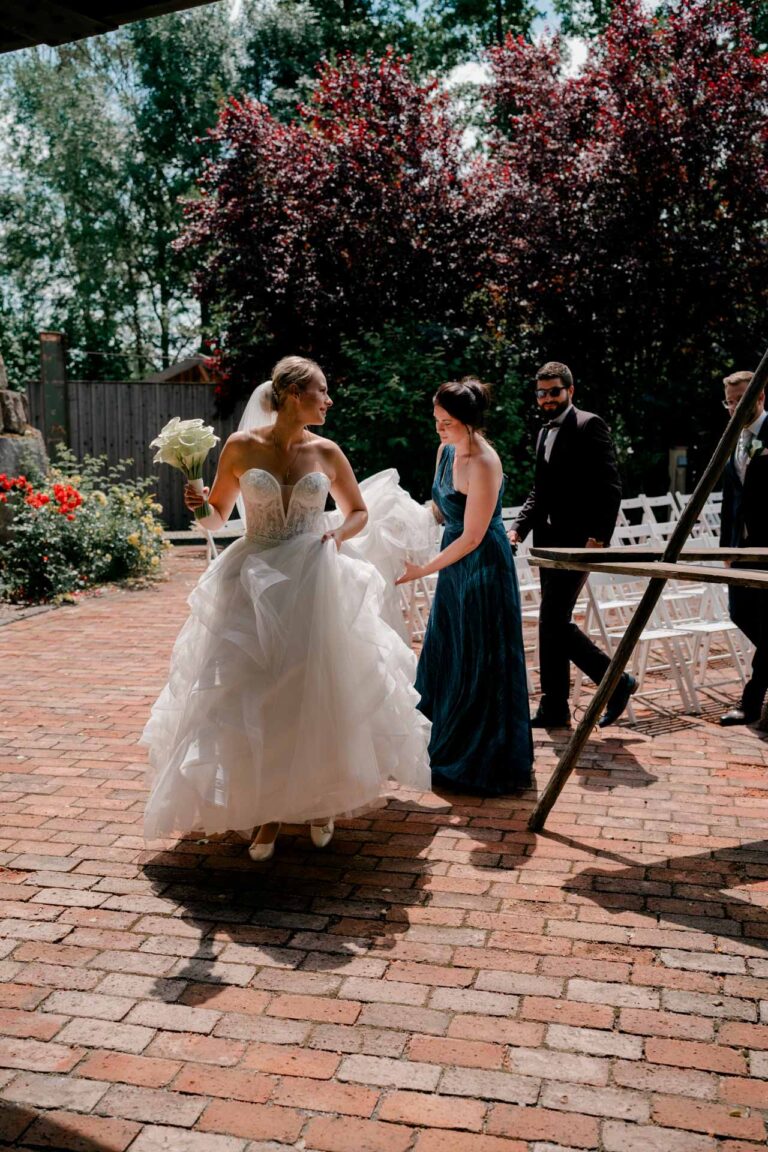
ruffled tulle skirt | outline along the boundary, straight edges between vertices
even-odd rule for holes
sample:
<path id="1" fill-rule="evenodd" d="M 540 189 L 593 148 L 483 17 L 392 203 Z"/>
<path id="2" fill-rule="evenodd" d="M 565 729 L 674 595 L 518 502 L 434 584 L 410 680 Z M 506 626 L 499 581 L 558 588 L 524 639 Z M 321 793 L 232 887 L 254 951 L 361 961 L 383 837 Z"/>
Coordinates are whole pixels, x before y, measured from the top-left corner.
<path id="1" fill-rule="evenodd" d="M 149 746 L 151 792 L 145 813 L 145 835 L 150 840 L 199 829 L 209 833 L 250 829 L 267 821 L 300 822 L 360 812 L 375 805 L 389 778 L 421 791 L 430 788 L 428 749 L 430 725 L 417 709 L 414 655 L 394 625 L 392 590 L 374 564 L 361 557 L 379 535 L 358 543 L 357 554 L 337 553 L 334 544 L 307 533 L 269 546 L 244 538 L 232 545 L 205 571 L 189 599 L 191 612 L 174 645 L 169 681 L 154 706 L 141 741 Z M 424 524 L 419 506 L 411 503 L 414 523 Z M 390 480 L 379 495 L 392 489 Z"/>
<path id="2" fill-rule="evenodd" d="M 381 611 L 388 623 L 407 641 L 408 635 L 403 616 L 401 591 L 395 585 L 396 578 L 402 573 L 405 557 L 416 563 L 425 563 L 439 551 L 442 530 L 436 521 L 430 507 L 417 503 L 399 484 L 399 475 L 395 469 L 388 469 L 361 480 L 360 487 L 369 515 L 366 528 L 342 547 L 346 554 L 363 559 L 372 564 L 384 578 L 384 595 Z M 337 527 L 342 518 L 339 512 L 334 512 L 326 516 L 328 527 Z"/>

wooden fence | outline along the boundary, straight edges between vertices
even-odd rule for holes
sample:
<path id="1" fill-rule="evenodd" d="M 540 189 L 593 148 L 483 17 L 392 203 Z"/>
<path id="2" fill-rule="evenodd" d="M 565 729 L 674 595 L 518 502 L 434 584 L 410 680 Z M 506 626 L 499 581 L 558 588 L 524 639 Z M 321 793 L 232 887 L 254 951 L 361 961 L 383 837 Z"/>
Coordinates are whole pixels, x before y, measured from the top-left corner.
<path id="1" fill-rule="evenodd" d="M 210 453 L 206 466 L 206 482 L 210 483 L 214 474 L 220 447 L 238 424 L 242 409 L 241 405 L 229 419 L 221 420 L 214 416 L 214 394 L 212 384 L 132 381 L 66 381 L 66 399 L 69 446 L 80 459 L 85 455 L 105 455 L 110 464 L 129 458 L 133 461 L 127 475 L 154 478 L 158 501 L 163 505 L 163 519 L 167 527 L 175 530 L 187 527 L 191 517 L 183 504 L 183 482 L 180 472 L 168 466 L 152 464 L 154 452 L 148 444 L 174 415 L 184 419 L 200 417 L 213 426 L 222 442 Z M 34 380 L 28 387 L 32 425 L 41 429 L 47 441 L 53 430 L 47 427 L 42 383 Z"/>

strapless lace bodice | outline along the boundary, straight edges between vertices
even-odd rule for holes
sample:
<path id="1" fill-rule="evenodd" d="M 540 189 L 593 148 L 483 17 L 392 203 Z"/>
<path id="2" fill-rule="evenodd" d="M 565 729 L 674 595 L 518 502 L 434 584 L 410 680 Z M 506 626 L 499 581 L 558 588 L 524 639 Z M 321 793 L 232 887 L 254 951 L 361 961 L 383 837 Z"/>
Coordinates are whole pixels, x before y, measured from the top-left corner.
<path id="1" fill-rule="evenodd" d="M 321 532 L 321 520 L 330 486 L 329 478 L 322 472 L 316 471 L 303 475 L 290 490 L 286 506 L 284 499 L 284 488 L 271 473 L 259 468 L 251 468 L 241 475 L 240 482 L 246 516 L 246 537 L 259 543 L 275 544 L 305 533 Z"/>

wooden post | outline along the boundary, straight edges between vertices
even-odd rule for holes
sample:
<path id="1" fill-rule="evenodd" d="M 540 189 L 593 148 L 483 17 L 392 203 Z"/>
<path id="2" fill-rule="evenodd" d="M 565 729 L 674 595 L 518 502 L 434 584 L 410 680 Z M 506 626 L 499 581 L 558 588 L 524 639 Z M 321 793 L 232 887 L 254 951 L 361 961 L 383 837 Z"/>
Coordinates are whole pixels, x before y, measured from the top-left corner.
<path id="1" fill-rule="evenodd" d="M 538 831 L 542 829 L 548 815 L 573 770 L 592 731 L 622 676 L 641 634 L 648 622 L 666 584 L 666 579 L 653 578 L 649 582 L 606 672 L 550 779 L 528 823 L 529 830 Z M 714 453 L 681 515 L 663 553 L 662 560 L 669 563 L 676 561 L 725 465 L 735 448 L 741 431 L 758 395 L 764 390 L 768 381 L 768 351 L 766 351 L 749 385 L 728 423 Z M 594 559 L 599 562 L 599 550 Z"/>
<path id="2" fill-rule="evenodd" d="M 62 333 L 54 332 L 40 332 L 41 370 L 43 411 L 42 428 L 43 436 L 48 447 L 57 442 L 68 442 L 69 432 L 69 421 L 64 353 L 64 337 Z"/>

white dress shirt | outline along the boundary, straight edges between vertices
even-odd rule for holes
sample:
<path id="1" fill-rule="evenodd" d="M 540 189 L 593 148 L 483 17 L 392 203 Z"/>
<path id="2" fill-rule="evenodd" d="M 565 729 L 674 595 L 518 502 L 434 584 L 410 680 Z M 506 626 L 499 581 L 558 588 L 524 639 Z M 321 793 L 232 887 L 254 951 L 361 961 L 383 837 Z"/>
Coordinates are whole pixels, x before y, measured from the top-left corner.
<path id="1" fill-rule="evenodd" d="M 764 409 L 750 425 L 742 429 L 734 454 L 734 464 L 738 477 L 743 485 L 746 473 L 750 458 L 750 447 L 755 439 L 759 439 L 759 434 L 768 415 Z"/>
<path id="2" fill-rule="evenodd" d="M 549 462 L 553 446 L 557 436 L 559 429 L 572 407 L 570 402 L 566 409 L 560 415 L 550 422 L 544 429 L 543 449 L 545 462 Z"/>

